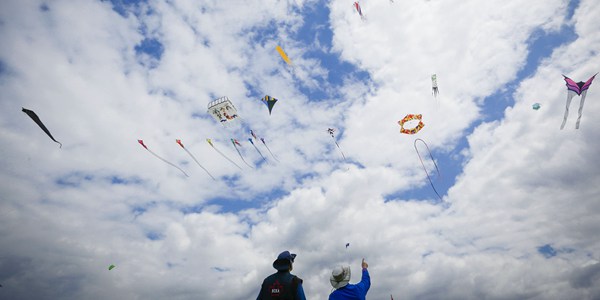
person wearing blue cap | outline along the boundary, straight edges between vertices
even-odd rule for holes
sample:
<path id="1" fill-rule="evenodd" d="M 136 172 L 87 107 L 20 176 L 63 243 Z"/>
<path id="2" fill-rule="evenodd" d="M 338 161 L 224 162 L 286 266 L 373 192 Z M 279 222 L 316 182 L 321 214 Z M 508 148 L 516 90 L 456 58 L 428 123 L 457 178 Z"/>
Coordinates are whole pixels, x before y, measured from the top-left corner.
<path id="1" fill-rule="evenodd" d="M 296 254 L 293 254 L 288 251 L 284 251 L 278 255 L 277 259 L 273 263 L 273 267 L 278 271 L 264 279 L 257 300 L 279 299 L 280 300 L 306 300 L 302 285 L 302 279 L 290 273 L 293 268 L 293 264 Z"/>

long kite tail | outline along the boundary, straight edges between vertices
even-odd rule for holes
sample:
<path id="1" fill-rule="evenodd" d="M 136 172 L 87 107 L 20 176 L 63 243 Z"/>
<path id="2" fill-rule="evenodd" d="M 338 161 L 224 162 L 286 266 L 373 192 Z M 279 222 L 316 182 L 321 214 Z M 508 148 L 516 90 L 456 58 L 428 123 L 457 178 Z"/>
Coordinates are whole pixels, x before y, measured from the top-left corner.
<path id="1" fill-rule="evenodd" d="M 341 148 L 335 139 L 335 138 L 333 134 L 334 133 L 330 133 L 334 142 L 342 156 L 344 160 L 345 163 L 346 161 L 347 163 L 346 158 Z"/>
<path id="2" fill-rule="evenodd" d="M 242 168 L 229 158 L 220 151 L 214 146 L 210 140 L 211 139 L 207 139 L 207 141 L 212 147 L 215 151 L 216 151 L 222 156 L 241 170 L 242 170 Z"/>
<path id="3" fill-rule="evenodd" d="M 435 161 L 427 144 L 421 139 L 415 139 L 414 143 L 414 147 L 420 160 L 420 161 L 429 181 L 432 188 L 436 194 L 439 198 L 439 199 L 443 201 L 442 198 L 437 191 L 425 166 L 422 158 L 417 147 L 417 141 L 421 141 L 426 147 L 430 157 L 435 167 L 439 177 L 440 175 L 439 169 Z"/>
<path id="4" fill-rule="evenodd" d="M 170 162 L 159 156 L 149 149 L 143 142 L 143 140 L 138 140 L 138 141 L 146 150 L 159 159 L 168 164 L 179 170 L 187 177 L 189 177 L 189 175 L 183 170 L 174 164 Z"/>
<path id="5" fill-rule="evenodd" d="M 585 90 L 581 93 L 580 106 L 578 112 L 578 118 L 576 122 L 576 129 L 579 129 L 579 127 L 582 115 L 584 104 L 587 92 L 587 90 Z"/>
<path id="6" fill-rule="evenodd" d="M 252 144 L 255 149 L 259 154 L 263 160 L 267 163 L 268 163 L 266 159 L 262 154 L 260 151 L 253 142 L 251 138 L 248 139 L 251 144 Z"/>
<path id="7" fill-rule="evenodd" d="M 575 96 L 576 92 L 569 90 L 568 93 L 566 103 L 565 113 L 563 119 L 562 123 L 560 127 L 561 131 L 563 129 L 566 123 L 569 113 L 569 107 L 571 103 L 573 97 Z"/>
<path id="8" fill-rule="evenodd" d="M 202 166 L 190 151 L 182 144 L 181 140 L 176 140 L 176 143 L 180 145 L 188 154 L 197 164 L 199 166 L 214 180 L 216 180 L 208 170 Z"/>
<path id="9" fill-rule="evenodd" d="M 345 162 L 346 160 L 346 158 L 338 143 L 336 142 L 338 141 L 334 141 L 342 156 L 344 160 Z"/>
<path id="10" fill-rule="evenodd" d="M 233 139 L 231 140 L 234 147 L 242 160 L 245 164 L 251 168 L 254 168 L 246 162 L 241 153 L 237 147 L 237 146 L 234 140 Z"/>
<path id="11" fill-rule="evenodd" d="M 274 159 L 278 162 L 280 162 L 273 154 L 264 140 L 264 138 L 261 138 L 261 140 L 263 144 L 266 148 L 273 158 Z"/>

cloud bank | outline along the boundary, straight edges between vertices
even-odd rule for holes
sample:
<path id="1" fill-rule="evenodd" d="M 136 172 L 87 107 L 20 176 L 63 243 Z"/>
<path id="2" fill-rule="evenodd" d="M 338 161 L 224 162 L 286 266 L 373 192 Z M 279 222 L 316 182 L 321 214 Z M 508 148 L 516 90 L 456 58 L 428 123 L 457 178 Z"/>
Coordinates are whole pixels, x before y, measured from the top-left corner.
<path id="1" fill-rule="evenodd" d="M 0 34 L 4 41 L 0 51 L 0 154 L 0 299 L 255 299 L 276 255 L 286 249 L 298 254 L 293 272 L 302 278 L 308 299 L 325 299 L 332 289 L 327 279 L 334 265 L 350 264 L 357 282 L 361 257 L 369 262 L 372 281 L 369 299 L 475 299 L 596 299 L 600 297 L 599 257 L 600 165 L 595 158 L 600 148 L 600 124 L 594 118 L 600 111 L 596 86 L 589 88 L 580 129 L 575 129 L 578 99 L 574 99 L 565 130 L 558 130 L 565 110 L 566 90 L 561 74 L 583 81 L 598 72 L 600 41 L 599 9 L 593 1 L 419 1 L 406 5 L 399 1 L 362 1 L 363 22 L 348 1 L 202 1 L 198 4 L 185 1 L 25 1 L 0 3 Z M 427 142 L 442 174 L 431 179 L 444 195 L 442 202 L 432 191 L 412 144 L 417 137 Z M 206 113 L 207 103 L 223 95 L 231 98 L 243 120 L 224 128 Z M 411 113 L 423 113 L 425 126 L 416 136 L 400 135 L 397 121 Z M 33 109 L 64 147 L 58 148 L 20 109 Z M 248 141 L 250 128 L 266 140 L 277 161 L 256 141 L 265 161 Z M 138 138 L 158 155 L 183 168 L 190 178 L 152 156 L 137 143 Z M 217 180 L 212 180 L 174 141 L 179 138 Z M 279 99 L 271 115 L 260 99 L 267 94 Z M 336 128 L 336 139 L 348 160 L 343 160 L 326 128 Z M 430 75 L 437 75 L 441 95 L 432 97 Z M 253 168 L 244 165 L 229 139 L 241 140 L 240 152 Z M 288 67 L 274 49 L 280 44 L 294 64 Z M 228 162 L 206 143 L 206 138 L 244 170 Z M 433 162 L 425 160 L 425 166 L 435 175 Z M 534 102 L 542 103 L 539 111 L 530 108 Z"/>

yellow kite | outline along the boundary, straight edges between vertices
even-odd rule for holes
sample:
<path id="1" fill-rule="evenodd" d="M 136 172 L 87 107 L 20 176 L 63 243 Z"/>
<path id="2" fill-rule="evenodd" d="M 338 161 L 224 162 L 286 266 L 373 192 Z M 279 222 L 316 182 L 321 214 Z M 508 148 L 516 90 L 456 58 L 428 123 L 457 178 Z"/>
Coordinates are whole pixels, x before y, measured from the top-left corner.
<path id="1" fill-rule="evenodd" d="M 287 64 L 292 65 L 291 61 L 290 60 L 286 54 L 280 46 L 276 46 L 276 49 L 279 53 L 283 59 Z"/>

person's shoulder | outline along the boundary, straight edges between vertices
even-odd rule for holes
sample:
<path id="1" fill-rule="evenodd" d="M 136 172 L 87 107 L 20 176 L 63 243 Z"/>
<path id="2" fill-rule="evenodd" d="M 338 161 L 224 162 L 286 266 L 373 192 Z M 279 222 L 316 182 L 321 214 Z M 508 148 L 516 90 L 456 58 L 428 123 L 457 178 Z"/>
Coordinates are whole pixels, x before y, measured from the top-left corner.
<path id="1" fill-rule="evenodd" d="M 277 272 L 275 273 L 274 273 L 266 277 L 265 280 L 270 279 L 279 275 L 278 274 Z"/>
<path id="2" fill-rule="evenodd" d="M 295 275 L 292 275 L 292 281 L 294 281 L 300 284 L 304 283 L 303 282 L 303 280 L 299 277 Z"/>

